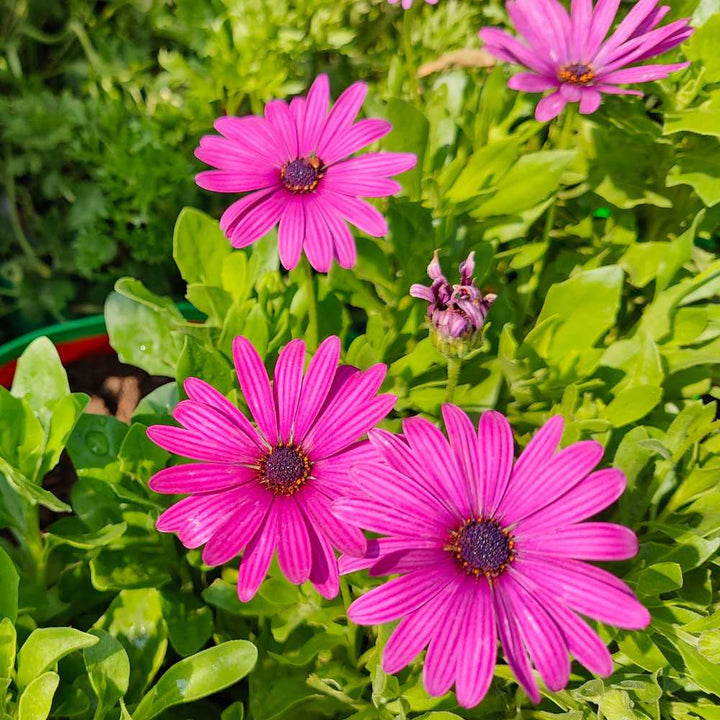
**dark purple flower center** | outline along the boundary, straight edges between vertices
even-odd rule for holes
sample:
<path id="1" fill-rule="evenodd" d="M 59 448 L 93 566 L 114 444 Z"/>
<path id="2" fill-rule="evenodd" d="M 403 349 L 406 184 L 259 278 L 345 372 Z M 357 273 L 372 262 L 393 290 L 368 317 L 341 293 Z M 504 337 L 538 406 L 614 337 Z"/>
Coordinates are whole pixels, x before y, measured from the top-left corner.
<path id="1" fill-rule="evenodd" d="M 590 84 L 595 78 L 595 74 L 591 66 L 585 63 L 572 63 L 562 66 L 558 72 L 558 79 L 563 82 L 575 85 L 582 86 Z"/>
<path id="2" fill-rule="evenodd" d="M 273 448 L 259 461 L 259 481 L 276 495 L 291 495 L 298 491 L 308 480 L 311 468 L 311 464 L 306 454 L 299 448 L 291 444 L 287 445 L 280 444 Z"/>
<path id="3" fill-rule="evenodd" d="M 489 579 L 497 578 L 515 558 L 514 540 L 511 534 L 502 528 L 495 519 L 467 519 L 458 529 L 450 532 L 450 539 L 445 549 L 451 552 L 456 561 L 465 572 L 476 577 L 483 575 Z"/>
<path id="4" fill-rule="evenodd" d="M 324 166 L 318 157 L 312 154 L 307 158 L 301 158 L 290 161 L 284 165 L 281 171 L 281 179 L 286 189 L 297 194 L 302 194 L 311 192 L 315 190 L 324 174 Z"/>

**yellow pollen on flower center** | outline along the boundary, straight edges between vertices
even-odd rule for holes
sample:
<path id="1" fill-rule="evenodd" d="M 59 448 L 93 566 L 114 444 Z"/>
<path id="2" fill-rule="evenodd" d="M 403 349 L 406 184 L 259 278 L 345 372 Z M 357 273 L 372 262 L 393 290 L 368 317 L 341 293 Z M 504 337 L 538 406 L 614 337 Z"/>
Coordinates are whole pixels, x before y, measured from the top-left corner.
<path id="1" fill-rule="evenodd" d="M 585 63 L 571 63 L 562 67 L 558 72 L 558 79 L 563 82 L 580 86 L 585 86 L 591 83 L 595 78 L 595 74 L 591 66 Z"/>
<path id="2" fill-rule="evenodd" d="M 288 496 L 297 492 L 309 480 L 312 464 L 305 452 L 300 448 L 294 445 L 280 443 L 268 451 L 265 456 L 261 458 L 258 464 L 258 481 L 276 495 Z"/>
<path id="3" fill-rule="evenodd" d="M 325 172 L 325 168 L 322 162 L 315 154 L 311 153 L 309 157 L 305 158 L 300 158 L 287 162 L 281 169 L 280 174 L 282 183 L 287 190 L 295 194 L 305 194 L 314 191 L 317 187 Z"/>
<path id="4" fill-rule="evenodd" d="M 514 536 L 507 530 L 503 529 L 499 522 L 492 518 L 479 517 L 466 519 L 459 528 L 450 532 L 448 542 L 443 549 L 450 552 L 461 569 L 467 574 L 478 578 L 483 576 L 492 581 L 499 577 L 515 559 L 516 555 Z"/>

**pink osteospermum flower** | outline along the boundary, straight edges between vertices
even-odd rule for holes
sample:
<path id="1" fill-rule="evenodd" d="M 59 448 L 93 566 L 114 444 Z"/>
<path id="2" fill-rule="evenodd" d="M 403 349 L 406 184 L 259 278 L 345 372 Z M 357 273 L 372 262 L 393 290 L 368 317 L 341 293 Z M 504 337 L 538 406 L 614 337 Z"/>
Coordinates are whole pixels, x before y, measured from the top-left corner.
<path id="1" fill-rule="evenodd" d="M 513 434 L 505 417 L 496 412 L 485 412 L 476 431 L 466 413 L 449 403 L 442 408 L 449 439 L 430 422 L 417 416 L 404 421 L 404 437 L 378 430 L 370 432 L 371 443 L 384 459 L 384 466 L 354 468 L 358 491 L 332 505 L 336 516 L 387 537 L 369 541 L 366 558 L 341 558 L 341 573 L 369 567 L 373 576 L 401 575 L 357 599 L 349 609 L 349 618 L 362 626 L 401 620 L 384 648 L 382 663 L 386 673 L 397 673 L 427 646 L 423 679 L 428 692 L 437 697 L 449 691 L 454 682 L 459 703 L 470 708 L 482 700 L 492 680 L 498 635 L 508 664 L 531 699 L 537 702 L 540 696 L 532 665 L 550 690 L 557 691 L 568 683 L 571 653 L 595 674 L 608 675 L 612 672 L 612 658 L 598 635 L 579 615 L 628 629 L 645 628 L 651 617 L 626 585 L 615 576 L 583 561 L 629 559 L 639 548 L 634 533 L 621 525 L 584 521 L 613 503 L 622 493 L 627 480 L 616 468 L 592 472 L 604 452 L 597 441 L 578 442 L 556 453 L 563 431 L 562 417 L 553 417 L 540 429 L 514 464 Z"/>
<path id="2" fill-rule="evenodd" d="M 559 115 L 567 103 L 579 102 L 580 113 L 591 114 L 599 108 L 603 93 L 643 96 L 642 92 L 618 87 L 627 83 L 649 82 L 667 77 L 671 72 L 685 68 L 689 63 L 643 65 L 635 67 L 627 66 L 661 54 L 681 44 L 694 32 L 685 18 L 659 27 L 661 21 L 670 10 L 670 6 L 658 6 L 658 0 L 638 0 L 611 36 L 607 36 L 616 16 L 621 0 L 599 0 L 593 9 L 593 0 L 572 0 L 570 15 L 558 0 L 509 0 L 506 6 L 512 21 L 523 41 L 497 28 L 483 28 L 479 33 L 488 51 L 499 59 L 523 66 L 530 71 L 513 75 L 508 84 L 512 89 L 530 92 L 554 91 L 540 100 L 536 109 L 536 119 L 546 121 Z"/>
<path id="3" fill-rule="evenodd" d="M 306 98 L 296 97 L 288 104 L 281 100 L 270 101 L 265 108 L 265 116 L 223 117 L 215 121 L 214 127 L 223 137 L 209 135 L 202 138 L 194 155 L 217 170 L 198 173 L 196 183 L 207 190 L 226 193 L 248 193 L 228 207 L 219 223 L 234 247 L 245 247 L 256 241 L 279 223 L 279 256 L 284 267 L 291 270 L 298 264 L 303 248 L 311 265 L 320 272 L 328 272 L 335 258 L 343 268 L 353 267 L 356 261 L 355 243 L 346 221 L 372 236 L 381 237 L 388 233 L 387 222 L 378 210 L 360 198 L 390 196 L 400 191 L 400 185 L 390 177 L 415 167 L 416 156 L 408 153 L 379 152 L 350 157 L 354 153 L 388 134 L 393 127 L 383 119 L 365 119 L 355 122 L 367 92 L 366 83 L 358 82 L 345 89 L 328 114 L 329 84 L 327 75 L 320 75 L 315 80 Z"/>
<path id="4" fill-rule="evenodd" d="M 340 523 L 329 510 L 332 502 L 343 496 L 352 483 L 348 475 L 350 464 L 376 457 L 368 443 L 359 440 L 393 408 L 395 396 L 377 395 L 387 368 L 380 363 L 363 372 L 349 366 L 338 366 L 340 343 L 336 336 L 322 342 L 304 374 L 305 346 L 303 340 L 293 340 L 279 353 L 272 385 L 259 354 L 248 340 L 238 336 L 233 343 L 234 360 L 240 385 L 256 427 L 222 394 L 198 378 L 187 378 L 184 387 L 190 399 L 178 403 L 172 415 L 183 427 L 156 425 L 148 428 L 148 435 L 160 448 L 201 462 L 172 466 L 154 474 L 149 486 L 158 493 L 190 495 L 161 514 L 156 525 L 161 532 L 175 532 L 187 548 L 204 546 L 203 561 L 212 567 L 228 562 L 244 549 L 239 569 L 238 594 L 243 602 L 252 598 L 263 580 L 276 550 L 280 568 L 291 582 L 301 584 L 309 579 L 324 597 L 334 597 L 338 591 L 338 570 L 333 548 L 352 555 L 362 555 L 367 547 L 365 537 L 354 523 Z"/>

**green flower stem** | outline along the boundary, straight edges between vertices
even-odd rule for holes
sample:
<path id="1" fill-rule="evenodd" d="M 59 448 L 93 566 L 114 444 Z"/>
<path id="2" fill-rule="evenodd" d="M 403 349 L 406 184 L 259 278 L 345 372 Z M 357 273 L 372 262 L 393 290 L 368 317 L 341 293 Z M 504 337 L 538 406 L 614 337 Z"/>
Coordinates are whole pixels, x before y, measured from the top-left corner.
<path id="1" fill-rule="evenodd" d="M 408 80 L 413 101 L 418 105 L 420 99 L 419 88 L 417 80 L 417 75 L 416 58 L 413 46 L 411 33 L 412 27 L 411 17 L 416 8 L 412 7 L 403 12 L 402 31 L 402 35 L 404 51 L 406 72 L 408 76 Z"/>
<path id="2" fill-rule="evenodd" d="M 447 360 L 447 381 L 445 402 L 452 402 L 459 377 L 462 364 L 462 360 L 459 358 L 449 357 Z"/>
<path id="3" fill-rule="evenodd" d="M 357 653 L 356 649 L 357 633 L 357 628 L 348 618 L 347 625 L 348 647 L 350 659 L 353 665 L 357 666 Z M 345 608 L 345 612 L 346 618 L 352 599 L 346 577 L 340 576 L 340 586 L 341 594 Z"/>
<path id="4" fill-rule="evenodd" d="M 319 339 L 318 307 L 312 268 L 306 258 L 303 258 L 301 262 L 305 276 L 305 287 L 306 291 L 308 322 L 305 339 L 309 349 L 313 350 L 317 348 Z"/>

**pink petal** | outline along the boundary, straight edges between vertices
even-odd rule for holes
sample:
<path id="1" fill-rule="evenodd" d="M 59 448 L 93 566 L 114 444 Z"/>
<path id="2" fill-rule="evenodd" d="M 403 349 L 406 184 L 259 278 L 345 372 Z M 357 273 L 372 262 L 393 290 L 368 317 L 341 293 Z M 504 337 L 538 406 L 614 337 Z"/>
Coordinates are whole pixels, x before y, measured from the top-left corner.
<path id="1" fill-rule="evenodd" d="M 387 537 L 368 540 L 366 553 L 361 557 L 343 555 L 340 559 L 339 564 L 342 575 L 364 569 L 372 568 L 380 562 L 384 562 L 385 558 L 391 558 L 391 564 L 398 561 L 397 555 L 403 552 L 415 552 L 419 550 L 430 550 L 443 553 L 443 557 L 447 562 L 447 555 L 443 548 L 445 543 L 444 539 L 438 538 L 406 538 Z"/>
<path id="2" fill-rule="evenodd" d="M 392 129 L 391 124 L 384 119 L 361 119 L 340 136 L 336 137 L 331 148 L 327 150 L 325 155 L 322 159 L 325 164 L 330 165 L 344 158 L 387 135 Z"/>
<path id="3" fill-rule="evenodd" d="M 207 493 L 232 488 L 255 479 L 257 473 L 255 469 L 234 464 L 230 465 L 220 465 L 201 463 L 189 463 L 166 468 L 156 473 L 149 481 L 149 486 L 155 493 L 170 494 Z"/>
<path id="4" fill-rule="evenodd" d="M 310 574 L 310 581 L 322 597 L 329 599 L 336 597 L 339 591 L 339 579 L 338 564 L 332 546 L 324 534 L 316 532 L 309 520 L 307 526 L 311 544 L 312 558 L 312 566 Z"/>
<path id="5" fill-rule="evenodd" d="M 383 669 L 389 674 L 395 674 L 401 670 L 419 654 L 436 634 L 444 632 L 444 619 L 447 615 L 449 600 L 452 596 L 450 592 L 443 592 L 437 594 L 418 609 L 406 615 L 397 626 L 388 640 L 383 651 L 382 662 Z"/>
<path id="6" fill-rule="evenodd" d="M 626 486 L 626 479 L 622 472 L 614 468 L 610 468 L 593 473 L 555 501 L 523 520 L 518 530 L 523 533 L 542 531 L 582 521 L 600 512 L 613 503 L 623 492 Z"/>
<path id="7" fill-rule="evenodd" d="M 246 458 L 246 462 L 253 463 L 258 459 L 260 452 L 257 444 L 223 413 L 203 403 L 199 403 L 191 400 L 186 400 L 178 403 L 173 410 L 173 417 L 188 429 L 198 434 L 211 443 L 225 448 L 236 457 L 242 456 Z"/>
<path id="8" fill-rule="evenodd" d="M 358 174 L 367 175 L 373 178 L 382 177 L 387 177 L 408 171 L 415 167 L 418 158 L 412 153 L 376 152 L 378 153 L 369 153 L 340 162 L 333 166 L 330 170 L 335 176 L 352 177 Z"/>
<path id="9" fill-rule="evenodd" d="M 356 82 L 348 87 L 340 96 L 335 103 L 327 119 L 318 148 L 318 156 L 324 159 L 327 153 L 332 153 L 335 138 L 341 138 L 350 128 L 361 108 L 367 93 L 367 85 L 362 82 Z"/>
<path id="10" fill-rule="evenodd" d="M 209 165 L 221 170 L 240 170 L 245 169 L 249 166 L 257 169 L 258 160 L 260 156 L 253 150 L 246 148 L 234 141 L 215 135 L 205 135 L 200 139 L 199 144 L 194 153 L 197 158 Z M 277 168 L 267 161 L 267 169 L 273 171 L 277 177 Z"/>
<path id="11" fill-rule="evenodd" d="M 460 636 L 457 652 L 456 691 L 459 704 L 469 709 L 480 703 L 487 693 L 491 683 L 497 655 L 497 634 L 495 614 L 489 583 L 482 580 L 474 584 L 471 602 L 465 615 L 463 631 Z"/>
<path id="12" fill-rule="evenodd" d="M 584 91 L 579 87 L 575 85 L 565 83 L 560 85 L 559 92 L 563 99 L 568 103 L 579 102 Z"/>
<path id="13" fill-rule="evenodd" d="M 332 264 L 333 258 L 333 240 L 329 229 L 319 208 L 320 203 L 315 196 L 306 196 L 304 200 L 305 206 L 305 227 L 304 250 L 310 264 L 316 271 L 324 273 L 328 272 Z"/>
<path id="14" fill-rule="evenodd" d="M 389 230 L 386 220 L 378 210 L 364 201 L 357 198 L 337 193 L 325 192 L 320 196 L 339 214 L 350 223 L 369 235 L 375 237 L 381 237 L 387 234 Z"/>
<path id="15" fill-rule="evenodd" d="M 208 541 L 203 551 L 203 561 L 206 565 L 213 566 L 222 565 L 237 556 L 253 537 L 263 521 L 272 502 L 272 495 L 263 488 L 256 486 L 247 489 L 242 508 L 242 515 L 234 513 L 216 530 Z"/>
<path id="16" fill-rule="evenodd" d="M 227 138 L 236 142 L 243 151 L 252 153 L 262 161 L 274 163 L 278 168 L 288 159 L 284 155 L 275 133 L 265 119 L 255 116 L 236 117 L 226 116 L 215 120 L 214 125 L 215 129 Z"/>
<path id="17" fill-rule="evenodd" d="M 452 612 L 446 614 L 444 625 L 440 631 L 435 633 L 430 641 L 423 668 L 424 687 L 430 695 L 438 697 L 443 695 L 449 691 L 454 682 L 461 643 L 467 614 L 472 604 L 474 580 L 465 576 L 459 578 L 453 582 L 452 590 L 445 590 L 448 594 L 452 591 L 452 596 L 448 600 L 448 607 L 452 608 Z"/>
<path id="18" fill-rule="evenodd" d="M 318 532 L 324 534 L 335 548 L 350 555 L 361 556 L 365 553 L 367 545 L 365 537 L 359 528 L 360 522 L 340 520 L 331 510 L 331 501 L 309 484 L 304 490 L 296 495 L 296 499 L 300 507 Z"/>
<path id="19" fill-rule="evenodd" d="M 217 170 L 200 172 L 195 177 L 195 181 L 199 187 L 211 191 L 223 193 L 239 193 L 266 188 L 277 185 L 278 178 L 276 170 L 255 172 L 244 169 L 239 171 Z"/>
<path id="20" fill-rule="evenodd" d="M 492 411 L 483 414 L 480 419 L 478 427 L 478 448 L 481 470 L 478 483 L 478 488 L 483 507 L 488 513 L 492 514 L 499 504 L 505 492 L 511 474 L 514 457 L 514 444 L 512 430 L 506 418 L 498 412 Z"/>
<path id="21" fill-rule="evenodd" d="M 273 389 L 277 414 L 280 439 L 285 442 L 289 442 L 292 436 L 292 429 L 302 386 L 303 373 L 305 357 L 305 342 L 299 338 L 288 343 L 279 354 L 274 373 Z"/>
<path id="22" fill-rule="evenodd" d="M 191 400 L 204 403 L 223 413 L 256 444 L 259 450 L 265 448 L 255 428 L 242 413 L 237 406 L 209 384 L 197 378 L 189 377 L 183 383 L 184 389 Z"/>
<path id="23" fill-rule="evenodd" d="M 401 188 L 400 184 L 393 180 L 380 177 L 370 177 L 350 172 L 343 172 L 342 163 L 328 169 L 322 182 L 326 191 L 357 197 L 384 197 L 394 195 L 400 192 Z"/>
<path id="24" fill-rule="evenodd" d="M 281 100 L 272 100 L 265 105 L 265 117 L 277 136 L 281 140 L 284 153 L 288 160 L 298 157 L 298 148 L 299 142 L 297 128 L 289 108 L 287 104 Z"/>
<path id="25" fill-rule="evenodd" d="M 586 50 L 585 43 L 592 20 L 593 4 L 592 0 L 572 0 L 571 5 L 571 50 L 576 57 L 584 57 Z"/>
<path id="26" fill-rule="evenodd" d="M 273 557 L 278 534 L 277 522 L 278 518 L 275 508 L 271 506 L 264 520 L 262 525 L 248 545 L 240 562 L 237 587 L 239 600 L 246 603 L 253 598 L 266 575 Z"/>
<path id="27" fill-rule="evenodd" d="M 582 92 L 579 109 L 581 114 L 586 114 L 584 115 L 592 114 L 598 110 L 602 100 L 602 96 L 600 92 L 594 89 L 586 88 Z"/>
<path id="28" fill-rule="evenodd" d="M 686 68 L 691 64 L 688 61 L 683 63 L 660 65 L 646 65 L 637 67 L 621 69 L 601 76 L 597 80 L 603 83 L 618 84 L 644 82 L 648 82 L 665 78 L 671 73 Z"/>
<path id="29" fill-rule="evenodd" d="M 336 336 L 330 336 L 321 343 L 310 362 L 305 376 L 295 421 L 294 434 L 294 442 L 301 443 L 315 419 L 327 396 L 336 373 L 340 352 L 340 339 Z"/>
<path id="30" fill-rule="evenodd" d="M 388 535 L 395 535 L 407 538 L 420 538 L 445 539 L 451 528 L 443 522 L 441 515 L 432 522 L 412 523 L 403 508 L 393 505 L 383 504 L 374 500 L 358 498 L 342 498 L 332 504 L 332 513 L 342 521 L 356 524 L 370 531 Z M 390 497 L 388 501 L 393 502 Z"/>
<path id="31" fill-rule="evenodd" d="M 544 27 L 538 20 L 535 2 L 526 0 L 509 0 L 506 4 L 506 9 L 513 25 L 519 34 L 527 40 L 531 50 L 541 57 L 550 57 L 552 49 L 549 35 L 543 31 Z"/>
<path id="32" fill-rule="evenodd" d="M 317 76 L 307 96 L 302 141 L 300 145 L 300 155 L 306 157 L 312 152 L 316 152 L 326 122 L 329 100 L 329 83 L 327 75 L 323 74 Z M 322 158 L 324 162 L 328 161 Z"/>
<path id="33" fill-rule="evenodd" d="M 643 97 L 644 93 L 640 91 L 622 88 L 612 85 L 599 84 L 594 86 L 595 89 L 600 92 L 605 94 L 624 95 L 630 95 L 639 97 Z"/>
<path id="34" fill-rule="evenodd" d="M 512 504 L 515 498 L 525 494 L 533 483 L 537 470 L 548 462 L 554 456 L 563 434 L 564 424 L 562 416 L 557 415 L 550 418 L 534 435 L 516 462 L 506 493 L 498 505 L 498 512 L 501 516 Z"/>
<path id="35" fill-rule="evenodd" d="M 605 623 L 626 629 L 637 630 L 645 628 L 650 622 L 650 615 L 645 607 L 639 603 L 630 590 L 614 576 L 601 569 L 576 560 L 555 558 L 550 562 L 534 558 L 517 558 L 512 568 L 553 594 L 555 598 L 577 612 Z"/>
<path id="36" fill-rule="evenodd" d="M 180 501 L 162 513 L 155 524 L 159 532 L 176 532 L 185 546 L 189 548 L 199 547 L 208 540 L 227 517 L 236 513 L 241 505 L 246 490 L 245 487 L 205 495 L 191 496 Z"/>
<path id="37" fill-rule="evenodd" d="M 559 92 L 554 92 L 540 100 L 536 108 L 535 117 L 540 122 L 544 122 L 552 120 L 560 114 L 566 105 L 566 101 Z"/>
<path id="38" fill-rule="evenodd" d="M 260 430 L 270 445 L 274 445 L 278 442 L 276 414 L 273 395 L 268 375 L 262 360 L 251 342 L 242 336 L 237 336 L 233 342 L 233 358 L 241 389 L 251 412 Z"/>
<path id="39" fill-rule="evenodd" d="M 521 72 L 514 75 L 510 78 L 507 84 L 509 88 L 520 91 L 531 92 L 543 92 L 557 87 L 559 83 L 556 79 L 550 77 L 528 72 Z"/>
<path id="40" fill-rule="evenodd" d="M 564 449 L 548 462 L 536 469 L 533 481 L 533 492 L 529 491 L 515 498 L 511 506 L 507 507 L 503 516 L 506 522 L 516 522 L 549 505 L 561 495 L 571 489 L 591 472 L 601 459 L 604 451 L 602 444 L 593 441 L 580 441 Z"/>
<path id="41" fill-rule="evenodd" d="M 540 74 L 551 74 L 555 71 L 552 62 L 547 58 L 526 47 L 509 33 L 495 28 L 488 27 L 480 29 L 479 36 L 487 46 L 487 50 L 502 59 L 507 59 L 515 64 L 522 65 Z"/>
<path id="42" fill-rule="evenodd" d="M 290 103 L 290 113 L 296 129 L 298 145 L 297 152 L 297 156 L 300 157 L 307 155 L 303 152 L 303 144 L 306 110 L 307 105 L 304 97 L 294 97 Z"/>
<path id="43" fill-rule="evenodd" d="M 257 191 L 249 194 L 231 204 L 224 212 L 220 221 L 220 226 L 227 237 L 231 237 L 240 220 L 252 209 L 256 207 L 271 195 L 275 193 L 280 187 L 278 175 L 278 181 L 275 186 L 267 189 Z"/>
<path id="44" fill-rule="evenodd" d="M 538 532 L 522 536 L 522 551 L 534 551 L 550 556 L 570 557 L 583 560 L 610 561 L 626 560 L 635 556 L 638 551 L 638 541 L 634 532 L 623 526 L 609 523 L 590 522 L 558 528 L 549 532 Z M 520 538 L 519 534 L 515 537 Z"/>
<path id="45" fill-rule="evenodd" d="M 585 47 L 586 53 L 586 57 L 593 58 L 608 32 L 616 16 L 621 0 L 598 0 L 593 13 L 592 24 L 591 24 Z"/>
<path id="46" fill-rule="evenodd" d="M 301 584 L 308 580 L 312 565 L 312 553 L 310 539 L 305 519 L 300 510 L 294 497 L 276 499 L 279 529 L 277 546 L 278 562 L 282 571 L 291 583 Z"/>
<path id="47" fill-rule="evenodd" d="M 595 65 L 600 65 L 604 63 L 611 53 L 632 36 L 633 34 L 658 4 L 658 0 L 638 0 L 630 9 L 615 31 L 602 46 L 594 59 Z"/>
<path id="48" fill-rule="evenodd" d="M 421 607 L 435 596 L 444 591 L 460 572 L 451 562 L 447 567 L 437 567 L 430 571 L 421 571 L 396 578 L 372 590 L 353 602 L 348 611 L 348 618 L 358 625 L 378 625 L 395 620 Z"/>
<path id="49" fill-rule="evenodd" d="M 512 572 L 502 577 L 502 592 L 511 606 L 524 643 L 533 662 L 548 689 L 558 691 L 565 687 L 569 679 L 570 665 L 566 643 L 560 630 L 552 618 L 534 596 L 524 588 L 522 584 L 514 580 Z"/>
<path id="50" fill-rule="evenodd" d="M 460 475 L 460 470 L 450 449 L 449 443 L 441 431 L 426 419 L 416 416 L 403 420 L 403 429 L 412 450 L 420 459 L 425 468 L 425 474 L 430 476 L 442 494 L 448 501 L 457 518 L 465 519 L 471 516 L 473 509 L 469 496 L 469 488 L 463 484 L 458 484 L 457 479 Z"/>
<path id="51" fill-rule="evenodd" d="M 448 558 L 447 551 L 439 547 L 433 548 L 421 548 L 400 550 L 394 553 L 388 553 L 374 563 L 370 568 L 369 573 L 371 577 L 380 577 L 395 574 L 404 574 L 441 565 L 447 564 Z"/>
<path id="52" fill-rule="evenodd" d="M 181 456 L 203 461 L 221 463 L 247 463 L 249 459 L 246 452 L 230 450 L 226 447 L 210 441 L 197 433 L 173 426 L 156 425 L 147 428 L 147 435 L 154 443 L 167 451 Z"/>
<path id="53" fill-rule="evenodd" d="M 304 203 L 302 197 L 289 199 L 280 221 L 278 237 L 278 247 L 281 263 L 285 269 L 290 270 L 296 267 L 300 258 L 305 240 L 305 218 Z"/>
<path id="54" fill-rule="evenodd" d="M 281 190 L 277 190 L 265 198 L 250 207 L 231 229 L 230 238 L 233 247 L 239 248 L 246 247 L 265 235 L 278 223 L 288 202 L 288 193 Z"/>
<path id="55" fill-rule="evenodd" d="M 361 441 L 350 446 L 339 453 L 327 458 L 313 462 L 311 476 L 318 488 L 326 496 L 334 499 L 344 495 L 357 492 L 357 485 L 350 475 L 351 467 L 369 463 L 375 464 L 382 462 L 373 447 L 366 441 Z"/>
<path id="56" fill-rule="evenodd" d="M 469 495 L 471 508 L 475 515 L 479 515 L 481 510 L 481 492 L 478 485 L 482 476 L 481 461 L 477 435 L 470 419 L 459 407 L 451 404 L 443 404 L 442 409 L 443 417 L 447 430 L 450 445 L 461 469 Z"/>
<path id="57" fill-rule="evenodd" d="M 511 670 L 531 700 L 536 703 L 540 703 L 540 693 L 525 649 L 521 638 L 520 631 L 514 616 L 514 612 L 505 593 L 497 590 L 493 595 L 498 626 L 498 632 L 501 642 L 504 655 Z"/>
<path id="58" fill-rule="evenodd" d="M 357 257 L 357 253 L 354 239 L 352 234 L 340 215 L 335 212 L 327 203 L 319 202 L 317 205 L 317 209 L 323 217 L 333 241 L 335 255 L 341 267 L 347 269 L 351 268 L 355 265 Z"/>

